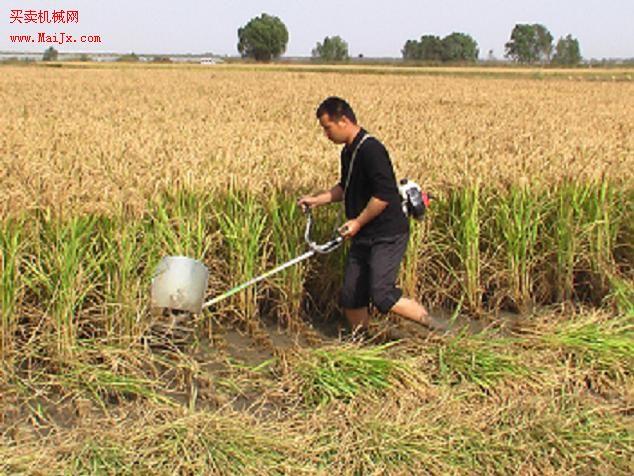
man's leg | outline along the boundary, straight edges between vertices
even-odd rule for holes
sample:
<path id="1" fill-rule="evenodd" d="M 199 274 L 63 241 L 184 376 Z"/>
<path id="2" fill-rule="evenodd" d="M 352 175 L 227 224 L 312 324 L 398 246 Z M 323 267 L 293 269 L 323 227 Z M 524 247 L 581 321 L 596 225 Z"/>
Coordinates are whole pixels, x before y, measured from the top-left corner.
<path id="1" fill-rule="evenodd" d="M 425 308 L 415 300 L 403 297 L 402 291 L 395 285 L 399 267 L 407 245 L 408 235 L 404 234 L 391 241 L 381 241 L 372 248 L 371 261 L 371 292 L 374 303 L 379 311 L 383 313 L 391 311 L 407 319 L 436 330 L 443 330 L 446 326 L 430 316 Z"/>
<path id="2" fill-rule="evenodd" d="M 369 268 L 368 264 L 369 254 L 369 248 L 358 244 L 353 241 L 347 256 L 342 290 L 341 295 L 341 304 L 344 310 L 344 314 L 353 333 L 367 330 L 369 323 L 369 314 L 368 310 L 369 298 Z"/>
<path id="3" fill-rule="evenodd" d="M 366 331 L 369 325 L 369 313 L 367 307 L 363 307 L 355 309 L 345 308 L 344 311 L 345 316 L 349 324 L 352 333 L 356 333 Z"/>

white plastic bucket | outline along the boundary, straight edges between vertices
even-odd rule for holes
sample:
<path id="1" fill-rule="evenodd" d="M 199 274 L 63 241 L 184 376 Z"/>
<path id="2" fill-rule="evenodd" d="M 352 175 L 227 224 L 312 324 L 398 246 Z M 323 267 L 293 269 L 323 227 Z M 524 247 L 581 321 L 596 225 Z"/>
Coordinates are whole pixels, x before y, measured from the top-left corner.
<path id="1" fill-rule="evenodd" d="M 179 310 L 197 313 L 201 313 L 207 286 L 209 273 L 207 267 L 197 260 L 183 256 L 169 256 L 163 258 L 158 265 L 151 284 L 151 306 L 155 308 Z"/>

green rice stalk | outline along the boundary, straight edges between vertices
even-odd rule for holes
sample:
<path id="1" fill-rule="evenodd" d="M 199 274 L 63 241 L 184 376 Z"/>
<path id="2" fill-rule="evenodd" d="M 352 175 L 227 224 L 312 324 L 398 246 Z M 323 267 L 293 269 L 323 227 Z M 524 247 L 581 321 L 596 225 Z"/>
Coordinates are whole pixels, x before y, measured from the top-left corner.
<path id="1" fill-rule="evenodd" d="M 607 372 L 617 377 L 631 374 L 634 364 L 634 323 L 631 317 L 625 316 L 613 318 L 608 321 L 599 321 L 591 316 L 582 320 L 564 322 L 557 325 L 554 331 L 544 334 L 540 339 L 547 345 L 561 350 L 568 356 L 573 356 L 576 363 L 586 368 Z"/>
<path id="2" fill-rule="evenodd" d="M 406 362 L 393 359 L 384 354 L 390 344 L 370 348 L 342 347 L 315 349 L 303 356 L 297 364 L 294 370 L 299 379 L 299 385 L 304 403 L 313 406 L 324 405 L 333 400 L 349 401 L 357 395 L 363 392 L 372 393 L 390 388 L 400 380 L 408 380 L 412 375 L 412 370 Z"/>
<path id="3" fill-rule="evenodd" d="M 485 390 L 491 390 L 499 381 L 510 378 L 523 378 L 529 376 L 529 370 L 522 364 L 516 356 L 508 351 L 509 342 L 503 339 L 490 340 L 485 337 L 468 337 L 463 333 L 453 338 L 446 343 L 438 347 L 438 381 L 444 382 L 450 385 L 455 385 L 464 382 L 472 383 Z"/>

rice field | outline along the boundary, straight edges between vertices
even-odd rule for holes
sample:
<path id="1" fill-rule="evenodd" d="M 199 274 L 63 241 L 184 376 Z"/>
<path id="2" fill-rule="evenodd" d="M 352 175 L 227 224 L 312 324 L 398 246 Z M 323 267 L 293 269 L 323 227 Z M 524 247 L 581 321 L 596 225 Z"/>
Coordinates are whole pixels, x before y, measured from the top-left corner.
<path id="1" fill-rule="evenodd" d="M 0 66 L 0 303 L 0 472 L 17 474 L 632 474 L 634 361 L 634 86 L 627 70 L 602 74 L 576 71 L 475 71 L 413 68 L 248 66 L 198 67 L 67 65 L 59 68 Z M 324 137 L 313 114 L 320 101 L 332 93 L 349 99 L 362 125 L 386 144 L 399 176 L 413 179 L 436 196 L 425 222 L 414 226 L 399 280 L 406 292 L 451 321 L 451 332 L 437 336 L 390 318 L 373 317 L 377 338 L 363 343 L 340 334 L 341 316 L 336 297 L 343 273 L 344 251 L 313 259 L 233 296 L 199 316 L 163 316 L 149 309 L 149 282 L 162 256 L 181 254 L 202 260 L 210 270 L 209 296 L 216 295 L 304 252 L 304 218 L 294 203 L 303 194 L 330 188 L 339 178 L 339 150 Z M 334 206 L 315 210 L 316 236 L 325 241 L 342 219 Z"/>

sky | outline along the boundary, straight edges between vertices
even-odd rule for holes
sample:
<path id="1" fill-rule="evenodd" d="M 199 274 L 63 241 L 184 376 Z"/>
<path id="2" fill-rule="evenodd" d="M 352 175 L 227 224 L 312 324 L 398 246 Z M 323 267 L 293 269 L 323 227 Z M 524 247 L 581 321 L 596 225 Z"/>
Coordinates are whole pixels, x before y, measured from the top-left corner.
<path id="1" fill-rule="evenodd" d="M 407 39 L 419 39 L 424 33 L 442 37 L 453 32 L 468 33 L 478 42 L 481 59 L 486 59 L 491 49 L 496 58 L 503 59 L 504 45 L 516 23 L 541 23 L 549 29 L 556 43 L 558 38 L 570 34 L 579 40 L 582 56 L 587 58 L 634 58 L 634 0 L 528 0 L 520 2 L 509 0 L 388 0 L 326 0 L 316 1 L 294 0 L 83 0 L 1 0 L 3 7 L 0 32 L 0 51 L 25 51 L 40 52 L 50 45 L 41 43 L 19 44 L 10 41 L 10 35 L 56 34 L 59 41 L 61 31 L 78 39 L 83 35 L 100 36 L 102 43 L 71 43 L 53 45 L 59 52 L 101 52 L 149 54 L 179 54 L 212 52 L 219 55 L 237 56 L 237 30 L 252 18 L 264 13 L 277 16 L 284 22 L 289 32 L 289 40 L 285 56 L 309 56 L 316 43 L 328 36 L 339 35 L 347 42 L 351 56 L 362 54 L 366 57 L 401 57 L 401 50 Z M 73 24 L 11 23 L 11 10 L 44 10 L 63 10 L 79 10 L 79 23 Z"/>

